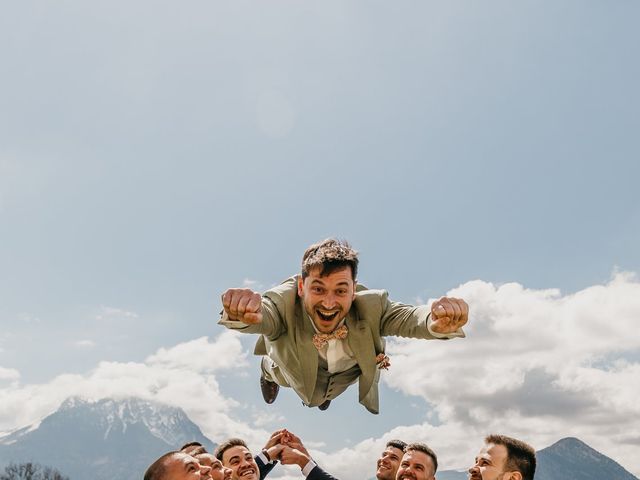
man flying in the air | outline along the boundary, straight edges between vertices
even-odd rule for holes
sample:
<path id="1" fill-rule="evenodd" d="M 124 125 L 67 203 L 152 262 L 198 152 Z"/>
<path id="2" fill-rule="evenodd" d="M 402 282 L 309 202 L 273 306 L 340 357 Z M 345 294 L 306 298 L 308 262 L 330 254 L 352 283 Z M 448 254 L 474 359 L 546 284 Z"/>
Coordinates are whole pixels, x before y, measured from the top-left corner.
<path id="1" fill-rule="evenodd" d="M 446 339 L 465 336 L 461 328 L 468 322 L 468 305 L 461 299 L 443 297 L 430 306 L 410 306 L 391 301 L 384 290 L 368 290 L 358 285 L 356 280 L 358 263 L 357 252 L 346 243 L 331 238 L 308 248 L 303 257 L 301 275 L 293 277 L 261 295 L 248 289 L 228 289 L 222 297 L 224 311 L 219 323 L 228 328 L 243 332 L 260 334 L 253 353 L 263 355 L 260 382 L 264 400 L 268 403 L 275 401 L 280 386 L 292 387 L 307 406 L 326 410 L 332 400 L 354 383 L 359 381 L 359 401 L 372 413 L 378 414 L 378 385 L 380 369 L 388 367 L 388 359 L 385 355 L 385 336 L 398 336 L 423 339 Z"/>

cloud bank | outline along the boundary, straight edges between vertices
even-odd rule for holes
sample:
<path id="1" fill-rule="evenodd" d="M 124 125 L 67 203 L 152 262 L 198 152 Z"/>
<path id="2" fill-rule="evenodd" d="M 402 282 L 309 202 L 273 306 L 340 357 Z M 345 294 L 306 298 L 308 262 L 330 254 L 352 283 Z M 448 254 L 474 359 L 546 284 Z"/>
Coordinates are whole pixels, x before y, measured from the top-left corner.
<path id="1" fill-rule="evenodd" d="M 426 442 L 437 451 L 443 469 L 468 467 L 487 433 L 503 433 L 526 440 L 539 450 L 564 437 L 575 436 L 622 464 L 637 476 L 640 472 L 637 447 L 640 442 L 640 402 L 640 338 L 635 327 L 640 314 L 640 284 L 633 274 L 618 273 L 607 284 L 593 286 L 567 296 L 556 290 L 532 290 L 515 283 L 496 285 L 479 280 L 468 282 L 447 294 L 467 299 L 472 313 L 465 340 L 425 341 L 389 338 L 390 371 L 383 372 L 383 382 L 409 396 L 424 400 L 430 407 L 410 425 L 399 425 L 378 438 L 361 438 L 354 446 L 336 451 L 314 438 L 304 438 L 316 460 L 339 478 L 359 478 L 365 471 L 373 475 L 375 460 L 389 438 Z M 182 407 L 209 437 L 217 441 L 232 435 L 246 438 L 254 449 L 261 446 L 270 431 L 280 427 L 284 418 L 266 411 L 239 412 L 246 407 L 226 393 L 218 378 L 224 371 L 247 371 L 248 359 L 237 334 L 225 331 L 211 340 L 204 337 L 157 351 L 141 363 L 103 362 L 86 375 L 61 375 L 42 385 L 20 385 L 18 371 L 0 367 L 0 378 L 12 383 L 0 390 L 0 431 L 20 427 L 40 419 L 71 394 L 94 398 L 132 395 Z M 276 469 L 273 478 L 299 478 L 297 471 Z M 336 418 L 328 417 L 327 429 Z"/>
<path id="2" fill-rule="evenodd" d="M 413 429 L 414 435 L 432 445 L 441 454 L 443 465 L 467 466 L 478 448 L 481 437 L 492 432 L 510 434 L 528 441 L 538 449 L 545 447 L 562 437 L 576 436 L 636 472 L 640 472 L 640 462 L 637 458 L 637 439 L 628 433 L 640 431 L 640 402 L 640 338 L 636 327 L 640 314 L 640 285 L 633 275 L 620 272 L 608 284 L 594 286 L 564 297 L 558 290 L 531 290 L 515 283 L 498 286 L 482 281 L 468 282 L 448 294 L 465 298 L 471 306 L 472 318 L 466 330 L 468 338 L 463 341 L 431 342 L 427 344 L 403 339 L 390 342 L 389 353 L 392 359 L 392 369 L 385 379 L 390 386 L 407 394 L 421 397 L 435 408 L 439 425 L 434 426 L 425 421 Z M 468 438 L 478 438 L 476 445 L 469 445 Z"/>

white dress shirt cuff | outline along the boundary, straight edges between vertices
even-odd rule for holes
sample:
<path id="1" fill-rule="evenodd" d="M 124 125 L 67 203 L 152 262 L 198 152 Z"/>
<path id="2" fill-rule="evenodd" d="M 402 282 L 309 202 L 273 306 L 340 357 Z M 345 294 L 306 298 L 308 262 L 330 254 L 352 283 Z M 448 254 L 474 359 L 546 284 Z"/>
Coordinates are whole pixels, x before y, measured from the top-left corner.
<path id="1" fill-rule="evenodd" d="M 256 456 L 263 462 L 263 464 L 267 465 L 274 462 L 269 460 L 263 452 L 262 452 Z"/>
<path id="2" fill-rule="evenodd" d="M 310 474 L 311 470 L 317 466 L 317 465 L 311 458 L 302 470 L 302 474 L 303 474 L 305 478 Z"/>

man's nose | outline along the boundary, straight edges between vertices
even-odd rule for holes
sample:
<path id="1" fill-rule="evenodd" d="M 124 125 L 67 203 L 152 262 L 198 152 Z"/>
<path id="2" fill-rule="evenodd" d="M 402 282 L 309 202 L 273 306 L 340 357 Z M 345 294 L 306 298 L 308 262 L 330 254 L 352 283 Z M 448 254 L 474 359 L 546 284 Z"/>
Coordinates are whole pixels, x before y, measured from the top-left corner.
<path id="1" fill-rule="evenodd" d="M 202 465 L 201 464 L 200 471 L 201 476 L 206 475 L 204 476 L 209 475 L 210 471 L 211 471 L 211 467 Z"/>
<path id="2" fill-rule="evenodd" d="M 327 308 L 331 308 L 335 306 L 336 300 L 336 299 L 335 295 L 331 293 L 327 293 L 323 298 L 322 303 L 323 307 Z"/>
<path id="3" fill-rule="evenodd" d="M 478 472 L 478 465 L 474 465 L 468 469 L 468 473 L 472 474 Z"/>

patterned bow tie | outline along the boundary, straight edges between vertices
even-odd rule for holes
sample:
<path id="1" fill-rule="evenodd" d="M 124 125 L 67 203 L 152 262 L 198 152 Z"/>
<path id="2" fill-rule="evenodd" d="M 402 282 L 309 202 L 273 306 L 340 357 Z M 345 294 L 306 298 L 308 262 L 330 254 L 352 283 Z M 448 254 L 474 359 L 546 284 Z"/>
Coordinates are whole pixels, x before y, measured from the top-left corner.
<path id="1" fill-rule="evenodd" d="M 313 343 L 315 347 L 319 350 L 327 344 L 330 339 L 342 339 L 346 338 L 348 333 L 348 329 L 346 325 L 343 325 L 330 333 L 318 333 L 314 334 L 313 339 Z"/>

